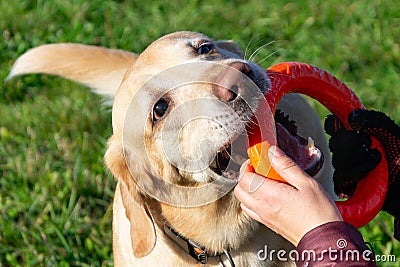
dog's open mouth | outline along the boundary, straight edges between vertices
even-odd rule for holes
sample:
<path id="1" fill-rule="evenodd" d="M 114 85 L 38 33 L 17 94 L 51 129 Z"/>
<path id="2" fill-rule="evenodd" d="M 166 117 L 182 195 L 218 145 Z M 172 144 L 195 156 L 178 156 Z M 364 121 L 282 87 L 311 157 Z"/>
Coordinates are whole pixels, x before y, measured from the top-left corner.
<path id="1" fill-rule="evenodd" d="M 226 148 L 217 152 L 216 156 L 210 166 L 210 169 L 216 173 L 216 174 L 221 176 L 221 175 L 226 178 L 234 180 L 238 179 L 238 176 L 241 162 L 245 162 L 242 159 L 243 156 L 239 154 L 232 154 L 232 144 L 229 144 Z"/>
<path id="2" fill-rule="evenodd" d="M 306 139 L 298 135 L 296 123 L 290 120 L 288 116 L 278 109 L 275 114 L 275 122 L 278 146 L 289 156 L 307 173 L 311 176 L 315 176 L 322 167 L 324 158 L 322 153 L 314 144 L 313 140 L 309 137 Z M 239 135 L 221 149 L 217 153 L 213 161 L 210 165 L 211 170 L 218 175 L 230 179 L 237 180 L 239 177 L 239 172 L 241 164 L 248 158 L 246 151 L 247 146 L 245 136 Z"/>

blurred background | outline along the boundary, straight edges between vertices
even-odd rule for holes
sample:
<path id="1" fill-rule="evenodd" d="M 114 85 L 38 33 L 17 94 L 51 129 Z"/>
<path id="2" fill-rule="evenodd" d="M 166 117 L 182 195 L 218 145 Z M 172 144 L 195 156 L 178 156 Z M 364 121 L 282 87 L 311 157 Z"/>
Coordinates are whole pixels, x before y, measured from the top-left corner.
<path id="1" fill-rule="evenodd" d="M 352 88 L 367 107 L 385 112 L 400 124 L 400 6 L 397 1 L 383 0 L 329 1 L 323 0 L 275 1 L 219 1 L 129 1 L 77 0 L 69 1 L 51 0 L 23 1 L 1 0 L 0 5 L 0 80 L 4 81 L 17 57 L 32 47 L 48 43 L 71 42 L 117 48 L 139 53 L 154 40 L 170 32 L 185 30 L 201 32 L 215 39 L 231 39 L 238 43 L 248 57 L 260 47 L 253 60 L 265 68 L 282 61 L 300 61 L 315 65 L 333 74 Z M 83 87 L 56 77 L 41 75 L 30 75 L 0 84 L 0 266 L 112 266 L 111 205 L 115 181 L 105 169 L 103 159 L 107 138 L 112 134 L 110 109 L 102 104 L 104 100 Z M 374 249 L 376 254 L 397 256 L 397 262 L 378 262 L 378 266 L 400 266 L 400 243 L 392 239 L 393 219 L 383 212 L 360 231 Z M 328 112 L 318 104 L 314 104 L 323 119 Z"/>

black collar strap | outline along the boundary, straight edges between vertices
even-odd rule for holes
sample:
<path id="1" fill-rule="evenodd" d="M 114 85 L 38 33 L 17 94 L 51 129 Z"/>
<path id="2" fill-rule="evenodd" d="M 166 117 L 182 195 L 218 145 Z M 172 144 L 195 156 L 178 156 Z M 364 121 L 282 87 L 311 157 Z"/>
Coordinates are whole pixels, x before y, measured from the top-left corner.
<path id="1" fill-rule="evenodd" d="M 202 246 L 192 240 L 188 239 L 177 233 L 174 229 L 169 226 L 165 224 L 164 227 L 164 233 L 184 250 L 192 257 L 197 261 L 202 264 L 206 264 L 209 257 L 215 257 L 221 267 L 226 267 L 222 260 L 222 256 L 225 255 L 229 262 L 231 267 L 235 267 L 235 264 L 229 250 L 223 250 L 223 253 L 213 254 L 208 254 L 206 249 Z"/>

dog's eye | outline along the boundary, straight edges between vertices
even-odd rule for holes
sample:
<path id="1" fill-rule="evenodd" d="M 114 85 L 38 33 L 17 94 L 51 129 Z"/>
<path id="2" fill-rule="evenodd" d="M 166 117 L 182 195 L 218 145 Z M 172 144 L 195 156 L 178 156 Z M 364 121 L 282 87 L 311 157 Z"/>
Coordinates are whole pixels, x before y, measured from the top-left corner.
<path id="1" fill-rule="evenodd" d="M 153 112 L 153 117 L 154 121 L 157 121 L 163 117 L 168 109 L 169 105 L 167 101 L 162 99 L 161 99 L 154 105 Z"/>
<path id="2" fill-rule="evenodd" d="M 199 55 L 206 54 L 210 53 L 213 49 L 213 45 L 210 43 L 203 43 L 205 44 L 199 45 L 201 46 L 197 48 L 197 52 Z"/>

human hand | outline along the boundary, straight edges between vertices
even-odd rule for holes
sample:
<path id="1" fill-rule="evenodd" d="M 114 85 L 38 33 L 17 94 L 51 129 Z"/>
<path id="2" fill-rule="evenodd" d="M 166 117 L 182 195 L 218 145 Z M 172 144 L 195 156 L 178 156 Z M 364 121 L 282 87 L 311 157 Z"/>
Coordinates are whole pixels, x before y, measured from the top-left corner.
<path id="1" fill-rule="evenodd" d="M 283 183 L 257 175 L 253 172 L 247 162 L 242 165 L 240 178 L 239 182 L 234 191 L 236 196 L 241 203 L 242 210 L 251 217 L 265 225 L 288 240 L 293 244 L 297 246 L 302 237 L 309 231 L 322 224 L 334 221 L 342 221 L 342 218 L 334 203 L 320 185 L 320 184 L 305 173 L 291 158 L 287 156 L 278 148 L 273 146 L 268 151 L 273 167 L 289 184 Z M 256 190 L 249 193 L 254 177 L 258 179 L 264 179 L 262 185 Z"/>

